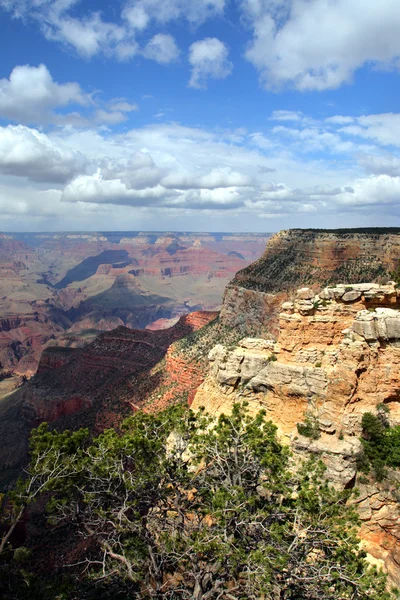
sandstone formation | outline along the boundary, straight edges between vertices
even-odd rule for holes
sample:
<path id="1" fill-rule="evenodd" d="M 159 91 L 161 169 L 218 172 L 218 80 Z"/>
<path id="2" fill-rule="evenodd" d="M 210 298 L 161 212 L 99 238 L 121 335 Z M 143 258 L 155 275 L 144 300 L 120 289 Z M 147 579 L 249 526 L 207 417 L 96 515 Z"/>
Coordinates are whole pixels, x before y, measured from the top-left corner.
<path id="1" fill-rule="evenodd" d="M 243 328 L 243 311 L 249 312 L 251 325 L 255 333 L 262 336 L 268 333 L 277 332 L 279 307 L 282 302 L 290 300 L 294 291 L 302 285 L 308 285 L 316 289 L 328 285 L 359 283 L 371 281 L 385 283 L 392 278 L 392 272 L 398 268 L 400 260 L 400 230 L 396 228 L 388 229 L 377 229 L 321 230 L 288 230 L 279 232 L 268 240 L 265 252 L 259 260 L 239 271 L 226 290 L 221 316 L 222 322 L 227 326 Z"/>
<path id="2" fill-rule="evenodd" d="M 318 293 L 307 287 L 293 293 L 292 300 L 283 303 L 279 319 L 279 335 L 276 341 L 252 338 L 243 339 L 233 350 L 219 343 L 209 354 L 210 372 L 203 385 L 199 388 L 192 405 L 194 409 L 204 406 L 213 414 L 227 412 L 235 401 L 247 400 L 252 411 L 266 409 L 268 417 L 277 425 L 280 436 L 291 445 L 295 455 L 315 454 L 325 462 L 329 478 L 338 486 L 353 487 L 357 476 L 357 465 L 361 450 L 361 419 L 364 412 L 374 412 L 380 402 L 388 407 L 391 426 L 400 424 L 400 290 L 392 283 L 385 285 L 365 283 L 327 287 Z M 400 583 L 400 556 L 398 552 L 400 541 L 400 510 L 391 485 L 375 484 L 366 485 L 357 501 L 363 521 L 361 535 L 369 552 L 385 564 L 393 582 Z M 312 429 L 309 436 L 300 435 L 296 425 L 306 423 Z"/>

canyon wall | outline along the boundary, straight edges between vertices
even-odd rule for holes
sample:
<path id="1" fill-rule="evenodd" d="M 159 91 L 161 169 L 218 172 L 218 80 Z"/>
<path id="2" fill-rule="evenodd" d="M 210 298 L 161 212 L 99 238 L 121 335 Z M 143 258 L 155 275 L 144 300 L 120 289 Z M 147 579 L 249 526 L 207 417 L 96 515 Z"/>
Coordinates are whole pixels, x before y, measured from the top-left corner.
<path id="1" fill-rule="evenodd" d="M 174 342 L 197 331 L 216 318 L 217 312 L 200 312 L 182 316 L 174 326 L 163 330 L 132 330 L 122 326 L 96 337 L 94 341 L 82 348 L 48 348 L 43 352 L 37 374 L 23 386 L 0 402 L 0 489 L 13 480 L 27 456 L 28 440 L 31 429 L 45 421 L 60 429 L 88 426 L 92 430 L 98 432 L 117 425 L 131 412 L 144 406 L 147 398 L 160 384 L 159 377 L 151 378 L 151 371 L 160 363 L 165 362 L 165 355 Z M 174 397 L 183 390 L 183 374 L 187 371 L 187 383 L 200 384 L 203 379 L 200 372 L 194 377 L 195 369 L 189 370 L 181 363 L 168 358 L 170 365 L 169 384 L 179 385 Z M 167 397 L 166 403 L 172 399 Z"/>
<path id="2" fill-rule="evenodd" d="M 324 230 L 284 230 L 271 237 L 261 258 L 247 267 L 238 272 L 226 289 L 221 314 L 221 320 L 226 326 L 239 327 L 245 332 L 247 326 L 249 331 L 264 336 L 269 333 L 277 335 L 279 305 L 286 300 L 290 300 L 297 287 L 307 284 L 317 290 L 320 286 L 371 281 L 385 283 L 392 278 L 392 272 L 397 269 L 400 261 L 400 228 L 387 229 L 377 228 L 376 229 Z M 249 314 L 249 322 L 245 319 L 244 314 Z"/>
<path id="3" fill-rule="evenodd" d="M 367 551 L 387 569 L 393 583 L 400 584 L 400 511 L 397 494 L 399 474 L 394 472 L 383 484 L 370 480 L 366 484 L 358 472 L 358 463 L 362 450 L 360 439 L 362 415 L 366 412 L 375 413 L 378 404 L 387 407 L 391 426 L 400 425 L 400 292 L 394 284 L 383 285 L 363 283 L 338 285 L 325 288 L 318 293 L 308 287 L 293 292 L 293 300 L 283 303 L 278 319 L 280 331 L 276 342 L 260 338 L 244 338 L 234 349 L 218 344 L 209 354 L 210 372 L 194 398 L 192 409 L 202 406 L 215 415 L 230 411 L 234 402 L 247 400 L 251 412 L 266 409 L 267 417 L 277 425 L 279 434 L 284 443 L 289 443 L 295 455 L 315 454 L 325 462 L 329 479 L 340 487 L 360 486 L 360 495 L 355 499 L 363 523 L 360 534 Z M 308 425 L 311 434 L 301 435 L 296 427 L 300 425 Z"/>

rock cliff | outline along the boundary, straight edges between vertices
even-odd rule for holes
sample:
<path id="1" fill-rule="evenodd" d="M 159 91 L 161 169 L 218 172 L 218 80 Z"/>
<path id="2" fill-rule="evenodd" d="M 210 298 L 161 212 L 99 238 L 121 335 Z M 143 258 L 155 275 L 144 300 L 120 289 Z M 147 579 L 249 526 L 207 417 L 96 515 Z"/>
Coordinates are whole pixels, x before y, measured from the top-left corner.
<path id="1" fill-rule="evenodd" d="M 226 290 L 220 320 L 226 325 L 263 335 L 267 333 L 277 333 L 279 306 L 284 300 L 290 300 L 294 290 L 301 285 L 309 285 L 314 288 L 329 285 L 374 281 L 383 283 L 391 279 L 391 273 L 398 267 L 400 259 L 400 228 L 387 229 L 377 228 L 376 229 L 322 230 L 284 230 L 271 237 L 261 258 L 247 267 L 238 272 Z M 245 320 L 243 314 L 249 315 Z"/>
<path id="2" fill-rule="evenodd" d="M 358 462 L 361 452 L 361 419 L 364 412 L 374 412 L 379 403 L 388 406 L 391 425 L 400 425 L 400 290 L 393 284 L 363 283 L 327 287 L 318 293 L 309 288 L 302 288 L 293 293 L 292 301 L 284 302 L 278 317 L 280 333 L 276 341 L 253 338 L 243 339 L 234 349 L 218 343 L 209 353 L 210 371 L 195 397 L 192 407 L 196 409 L 203 405 L 210 412 L 216 414 L 229 411 L 234 401 L 248 400 L 251 411 L 265 409 L 269 418 L 276 424 L 283 440 L 290 444 L 295 454 L 313 453 L 325 462 L 329 478 L 338 486 L 351 487 L 356 483 Z M 397 549 L 400 542 L 400 510 L 394 490 L 396 486 L 371 482 L 364 486 L 357 501 L 363 521 L 361 535 L 368 551 L 377 559 L 383 561 L 394 583 L 400 584 L 400 557 Z"/>
<path id="3" fill-rule="evenodd" d="M 101 431 L 108 427 L 117 426 L 125 416 L 145 405 L 147 398 L 153 392 L 158 396 L 165 392 L 158 377 L 152 378 L 152 370 L 160 363 L 165 362 L 165 356 L 172 343 L 194 332 L 216 318 L 217 314 L 209 311 L 182 316 L 172 328 L 157 331 L 132 330 L 122 326 L 101 335 L 84 348 L 49 348 L 43 353 L 37 375 L 11 395 L 0 402 L 0 489 L 13 479 L 26 457 L 29 433 L 32 428 L 45 421 L 60 429 L 87 426 L 96 431 Z M 181 363 L 177 362 L 170 365 L 171 377 L 166 378 L 171 389 L 176 381 L 180 385 L 173 397 L 179 393 L 183 385 L 181 378 L 187 371 L 186 383 L 193 386 L 201 384 L 203 377 L 199 370 L 196 376 Z"/>

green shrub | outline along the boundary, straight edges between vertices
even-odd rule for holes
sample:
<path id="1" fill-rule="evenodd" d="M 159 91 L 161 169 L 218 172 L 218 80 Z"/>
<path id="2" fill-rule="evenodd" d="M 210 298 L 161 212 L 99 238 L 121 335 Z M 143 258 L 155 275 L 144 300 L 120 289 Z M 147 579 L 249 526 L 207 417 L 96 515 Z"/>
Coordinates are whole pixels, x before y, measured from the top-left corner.
<path id="1" fill-rule="evenodd" d="M 305 419 L 303 423 L 297 423 L 297 429 L 300 435 L 316 440 L 320 437 L 320 431 L 318 419 L 314 415 L 308 414 Z"/>
<path id="2" fill-rule="evenodd" d="M 359 466 L 364 472 L 369 472 L 372 467 L 375 478 L 379 481 L 383 481 L 387 473 L 385 467 L 400 468 L 400 426 L 392 427 L 389 426 L 388 415 L 389 410 L 386 405 L 380 404 L 377 407 L 377 414 L 365 413 L 362 418 L 362 434 L 363 454 Z"/>

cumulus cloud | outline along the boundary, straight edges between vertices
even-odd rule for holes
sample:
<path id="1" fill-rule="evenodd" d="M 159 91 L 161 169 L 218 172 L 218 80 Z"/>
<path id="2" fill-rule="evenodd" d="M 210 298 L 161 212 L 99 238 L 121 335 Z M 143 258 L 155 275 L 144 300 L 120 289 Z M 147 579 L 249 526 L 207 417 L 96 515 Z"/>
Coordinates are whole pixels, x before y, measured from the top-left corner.
<path id="1" fill-rule="evenodd" d="M 64 188 L 61 199 L 64 202 L 78 202 L 102 204 L 103 203 L 136 206 L 150 206 L 156 204 L 160 204 L 162 200 L 172 195 L 176 196 L 176 192 L 168 191 L 160 185 L 152 187 L 145 187 L 141 189 L 136 189 L 128 187 L 127 183 L 119 179 L 105 179 L 99 169 L 95 175 L 83 175 L 76 178 L 72 181 Z"/>
<path id="2" fill-rule="evenodd" d="M 12 71 L 9 78 L 0 79 L 0 116 L 11 121 L 32 125 L 46 125 L 53 124 L 61 126 L 67 125 L 75 127 L 89 127 L 93 125 L 113 125 L 127 120 L 127 113 L 138 110 L 138 105 L 129 103 L 124 99 L 115 99 L 108 103 L 101 103 L 93 99 L 92 95 L 84 92 L 77 82 L 59 83 L 54 81 L 51 74 L 45 65 L 36 66 L 26 65 L 16 66 Z M 76 107 L 80 108 L 71 112 L 65 112 L 65 107 Z M 82 114 L 83 110 L 87 114 Z"/>
<path id="3" fill-rule="evenodd" d="M 174 38 L 168 34 L 157 34 L 148 42 L 143 51 L 143 55 L 147 58 L 151 59 L 161 64 L 168 64 L 176 60 L 180 53 L 179 49 L 176 44 Z"/>
<path id="4" fill-rule="evenodd" d="M 25 200 L 17 191 L 22 188 L 17 178 L 27 178 L 47 196 L 45 218 L 64 219 L 66 215 L 81 215 L 90 210 L 95 223 L 107 223 L 97 213 L 128 211 L 126 215 L 135 215 L 147 210 L 158 220 L 168 215 L 202 214 L 237 215 L 248 224 L 254 223 L 254 218 L 278 218 L 283 215 L 316 215 L 319 220 L 330 214 L 360 214 L 368 212 L 378 215 L 396 212 L 400 190 L 400 159 L 393 153 L 374 146 L 370 152 L 356 153 L 340 123 L 322 121 L 311 126 L 305 115 L 301 121 L 287 121 L 276 130 L 276 122 L 266 119 L 266 129 L 262 134 L 244 130 L 211 130 L 187 127 L 172 123 L 147 126 L 116 134 L 104 129 L 55 129 L 46 134 L 24 126 L 0 128 L 0 186 L 6 182 L 10 187 L 9 197 L 15 199 L 15 211 L 11 200 L 4 203 L 4 212 L 27 215 L 34 211 L 34 203 L 41 197 L 28 192 Z M 334 146 L 344 159 L 324 160 L 323 156 L 331 152 Z M 305 152 L 313 152 L 316 145 L 323 148 L 317 158 L 305 156 Z M 360 167 L 372 175 L 360 178 Z M 110 102 L 109 111 L 112 105 L 126 100 L 117 99 Z M 265 143 L 255 144 L 262 136 Z"/>
<path id="5" fill-rule="evenodd" d="M 263 84 L 269 89 L 289 85 L 301 91 L 334 89 L 351 80 L 355 71 L 365 65 L 399 68 L 400 40 L 398 33 L 400 26 L 400 13 L 397 0 L 382 0 L 378 3 L 373 0 L 334 0 L 243 0 L 241 4 L 245 16 L 253 30 L 253 39 L 246 53 L 247 58 L 259 70 Z"/>
<path id="6" fill-rule="evenodd" d="M 9 79 L 5 78 L 0 80 L 0 116 L 14 121 L 18 121 L 23 123 L 48 122 L 54 118 L 53 111 L 56 107 L 64 107 L 71 104 L 84 106 L 90 104 L 91 100 L 89 96 L 83 92 L 78 84 L 74 82 L 59 84 L 53 80 L 50 73 L 45 65 L 41 64 L 37 67 L 28 65 L 16 66 L 11 73 Z"/>
<path id="7" fill-rule="evenodd" d="M 167 172 L 167 169 L 158 167 L 151 156 L 146 153 L 138 151 L 132 154 L 126 161 L 110 160 L 102 161 L 101 168 L 101 174 L 103 178 L 108 180 L 117 179 L 121 181 L 125 185 L 127 189 L 139 189 L 157 187 Z"/>
<path id="8" fill-rule="evenodd" d="M 343 205 L 349 207 L 370 207 L 374 206 L 381 209 L 386 205 L 398 205 L 400 194 L 400 176 L 392 176 L 384 174 L 370 177 L 363 179 L 358 179 L 351 183 L 336 199 L 339 205 Z"/>
<path id="9" fill-rule="evenodd" d="M 305 127 L 301 130 L 294 127 L 290 128 L 285 126 L 277 126 L 272 129 L 272 133 L 281 137 L 290 138 L 292 144 L 296 144 L 299 151 L 304 152 L 326 151 L 331 153 L 354 152 L 358 147 L 356 144 L 343 138 L 339 135 L 326 130 L 322 127 Z"/>
<path id="10" fill-rule="evenodd" d="M 58 12 L 56 2 L 49 12 L 46 20 L 42 27 L 44 33 L 46 38 L 53 41 L 57 41 L 72 47 L 81 55 L 85 57 L 90 58 L 102 51 L 106 54 L 111 54 L 117 49 L 120 44 L 126 43 L 127 34 L 124 28 L 113 23 L 103 21 L 99 12 L 92 13 L 83 19 L 74 18 L 67 15 L 63 12 Z"/>
<path id="11" fill-rule="evenodd" d="M 400 146 L 400 113 L 382 113 L 384 114 L 364 115 L 359 117 L 353 118 L 353 124 L 341 128 L 340 131 L 353 136 L 369 139 L 383 145 L 389 145 Z"/>
<path id="12" fill-rule="evenodd" d="M 199 88 L 207 88 L 207 81 L 209 78 L 218 79 L 226 78 L 232 71 L 233 65 L 228 59 L 229 51 L 226 45 L 216 38 L 208 38 L 194 43 L 190 46 L 189 55 L 189 62 L 192 68 L 192 73 L 189 84 L 190 87 Z"/>
<path id="13" fill-rule="evenodd" d="M 190 190 L 189 190 L 175 200 L 171 200 L 166 203 L 166 207 L 175 209 L 184 208 L 187 210 L 204 211 L 225 211 L 243 208 L 245 204 L 245 199 L 239 190 L 234 187 L 226 188 Z"/>
<path id="14" fill-rule="evenodd" d="M 0 172 L 10 175 L 27 178 L 32 181 L 63 184 L 78 174 L 86 170 L 88 162 L 84 155 L 61 144 L 53 141 L 46 135 L 35 130 L 21 125 L 17 126 L 0 127 Z"/>

